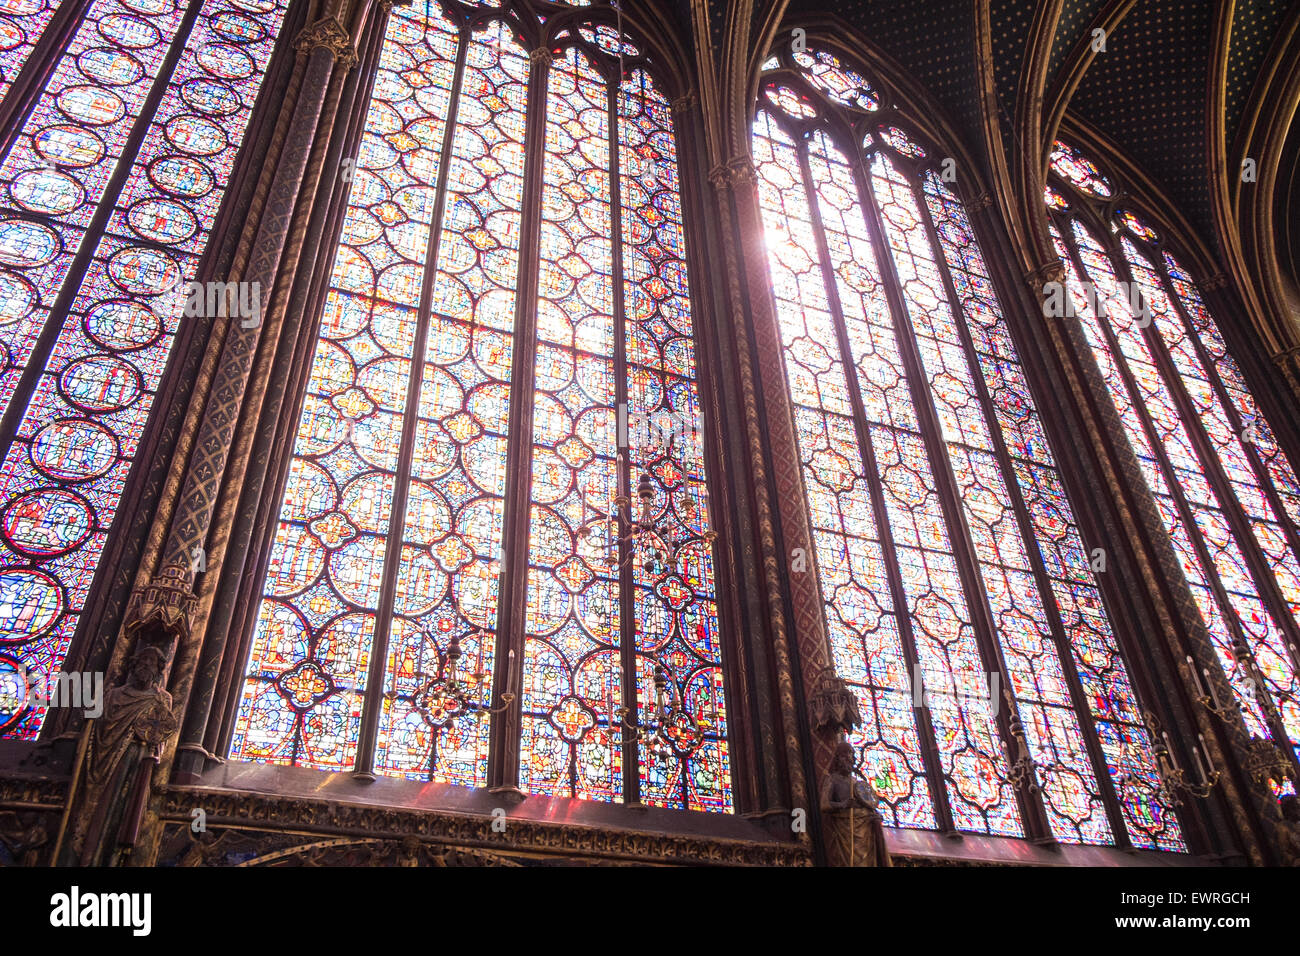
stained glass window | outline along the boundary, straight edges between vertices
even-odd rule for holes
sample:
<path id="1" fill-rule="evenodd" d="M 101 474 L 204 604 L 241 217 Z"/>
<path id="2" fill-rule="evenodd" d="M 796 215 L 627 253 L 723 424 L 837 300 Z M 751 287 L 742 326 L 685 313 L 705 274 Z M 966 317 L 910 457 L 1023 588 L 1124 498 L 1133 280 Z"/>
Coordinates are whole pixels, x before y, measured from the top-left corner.
<path id="1" fill-rule="evenodd" d="M 1151 741 L 1080 532 L 971 224 L 934 153 L 909 132 L 880 89 L 828 51 L 782 52 L 764 75 L 752 142 L 773 289 L 834 664 L 857 694 L 864 723 L 852 736 L 862 776 L 874 787 L 892 825 L 1184 851 L 1179 822 L 1162 792 Z"/>
<path id="2" fill-rule="evenodd" d="M 1300 742 L 1300 485 L 1188 271 L 1156 228 L 1128 206 L 1097 208 L 1102 217 L 1110 216 L 1111 230 L 1095 230 L 1061 204 L 1053 204 L 1051 235 L 1065 268 L 1074 309 L 1166 528 L 1183 573 L 1252 736 L 1288 743 L 1294 755 Z M 1073 186 L 1081 191 L 1080 201 L 1113 195 L 1091 184 L 1106 181 L 1097 166 L 1076 150 L 1058 142 L 1051 164 L 1061 190 Z"/>
<path id="3" fill-rule="evenodd" d="M 553 27 L 540 54 L 530 54 L 506 14 L 451 1 L 419 0 L 391 13 L 301 415 L 230 750 L 234 758 L 483 786 L 492 781 L 493 761 L 518 766 L 518 786 L 542 794 L 727 812 L 732 808 L 727 722 L 683 222 L 671 107 L 637 44 L 617 31 L 615 17 Z M 544 135 L 524 142 L 531 110 L 542 114 Z M 528 513 L 511 522 L 509 501 L 525 501 Z"/>
<path id="4" fill-rule="evenodd" d="M 65 48 L 54 52 L 51 73 L 0 163 L 0 435 L 0 674 L 9 686 L 24 672 L 37 688 L 54 677 L 67 654 L 159 384 L 184 303 L 174 290 L 194 277 L 229 178 L 284 10 L 281 0 L 96 0 L 85 7 Z M 58 4 L 34 0 L 0 7 L 6 45 L 0 56 L 0 93 L 6 94 Z M 0 728 L 6 735 L 32 739 L 42 726 L 43 708 L 0 711 Z"/>

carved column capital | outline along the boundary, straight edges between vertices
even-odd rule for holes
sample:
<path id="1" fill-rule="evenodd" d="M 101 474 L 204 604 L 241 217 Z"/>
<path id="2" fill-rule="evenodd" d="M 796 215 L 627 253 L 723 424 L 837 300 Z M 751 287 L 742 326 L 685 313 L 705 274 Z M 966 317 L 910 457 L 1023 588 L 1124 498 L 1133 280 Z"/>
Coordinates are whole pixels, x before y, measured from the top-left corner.
<path id="1" fill-rule="evenodd" d="M 1226 274 L 1220 272 L 1207 277 L 1199 284 L 1201 291 L 1208 292 L 1220 290 L 1226 287 L 1228 283 L 1228 278 Z"/>
<path id="2" fill-rule="evenodd" d="M 1037 294 L 1042 294 L 1043 286 L 1049 282 L 1064 283 L 1066 277 L 1065 266 L 1059 259 L 1053 259 L 1036 267 L 1025 274 L 1025 280 L 1033 292 Z"/>
<path id="3" fill-rule="evenodd" d="M 532 66 L 536 66 L 549 67 L 553 61 L 553 55 L 551 51 L 548 47 L 543 46 L 532 50 L 529 54 L 529 61 Z"/>
<path id="4" fill-rule="evenodd" d="M 189 637 L 198 600 L 193 592 L 190 570 L 183 566 L 172 564 L 164 567 L 145 586 L 134 591 L 128 605 L 125 628 L 128 634 L 147 629 L 158 629 L 171 636 L 185 639 Z"/>
<path id="5" fill-rule="evenodd" d="M 1285 370 L 1300 370 L 1300 346 L 1294 346 L 1277 353 L 1272 356 L 1272 361 L 1277 365 Z"/>
<path id="6" fill-rule="evenodd" d="M 972 214 L 980 212 L 988 208 L 992 205 L 992 197 L 986 192 L 981 192 L 966 201 L 965 204 L 968 213 Z"/>
<path id="7" fill-rule="evenodd" d="M 712 168 L 707 175 L 709 182 L 713 185 L 715 189 L 721 192 L 728 188 L 729 184 L 729 177 L 727 168 L 725 164 L 721 164 Z"/>
<path id="8" fill-rule="evenodd" d="M 731 159 L 714 167 L 708 174 L 709 181 L 719 192 L 729 187 L 733 189 L 741 185 L 753 185 L 757 179 L 756 171 L 751 159 L 746 154 Z"/>
<path id="9" fill-rule="evenodd" d="M 358 59 L 350 34 L 335 17 L 330 16 L 321 19 L 303 29 L 294 40 L 295 50 L 309 54 L 316 48 L 324 48 L 333 55 L 337 63 L 346 69 L 350 69 L 356 65 Z"/>
<path id="10" fill-rule="evenodd" d="M 757 173 L 752 161 L 748 155 L 741 155 L 730 160 L 727 165 L 732 186 L 753 185 L 757 182 Z"/>
<path id="11" fill-rule="evenodd" d="M 693 89 L 672 101 L 671 106 L 674 116 L 680 117 L 692 110 L 697 106 L 697 97 Z"/>

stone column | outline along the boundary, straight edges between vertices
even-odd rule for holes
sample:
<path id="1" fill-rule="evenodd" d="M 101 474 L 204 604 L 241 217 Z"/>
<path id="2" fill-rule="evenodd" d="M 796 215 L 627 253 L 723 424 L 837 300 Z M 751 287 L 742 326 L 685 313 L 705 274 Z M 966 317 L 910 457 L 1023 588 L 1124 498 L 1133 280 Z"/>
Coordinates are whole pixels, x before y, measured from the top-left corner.
<path id="1" fill-rule="evenodd" d="M 155 777 L 165 779 L 198 653 L 196 568 L 205 552 L 257 356 L 275 348 L 281 333 L 283 303 L 271 301 L 271 291 L 283 282 L 282 265 L 295 263 L 292 247 L 300 242 L 315 181 L 305 190 L 310 157 L 333 126 L 333 116 L 323 116 L 328 94 L 357 63 L 352 36 L 341 20 L 348 6 L 344 4 L 302 30 L 294 40 L 295 64 L 287 87 L 292 94 L 267 106 L 281 114 L 252 118 L 251 123 L 272 122 L 286 130 L 265 161 L 275 164 L 260 215 L 240 242 L 248 251 L 242 269 L 233 269 L 228 281 L 246 283 L 254 302 L 251 316 L 217 319 L 211 335 L 220 352 L 166 534 L 159 569 L 133 592 L 108 675 L 108 703 L 117 702 L 89 732 L 85 762 L 74 771 L 79 785 L 70 817 L 75 822 L 59 862 L 147 864 L 152 855 L 151 837 L 156 824 L 147 809 Z"/>

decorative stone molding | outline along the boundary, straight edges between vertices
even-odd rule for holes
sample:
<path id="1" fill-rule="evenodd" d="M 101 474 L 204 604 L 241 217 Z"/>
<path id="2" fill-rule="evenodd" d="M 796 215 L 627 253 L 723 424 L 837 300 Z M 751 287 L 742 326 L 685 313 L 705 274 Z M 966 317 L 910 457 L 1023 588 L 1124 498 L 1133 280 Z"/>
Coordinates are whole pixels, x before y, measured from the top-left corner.
<path id="1" fill-rule="evenodd" d="M 965 206 L 969 214 L 974 214 L 980 212 L 988 208 L 992 205 L 992 197 L 986 192 L 981 192 L 966 201 Z"/>
<path id="2" fill-rule="evenodd" d="M 1205 292 L 1216 291 L 1225 288 L 1228 284 L 1228 276 L 1224 273 L 1217 273 L 1207 276 L 1199 285 L 1201 290 Z"/>
<path id="3" fill-rule="evenodd" d="M 319 20 L 302 30 L 293 41 L 296 50 L 309 54 L 316 48 L 323 48 L 332 53 L 337 63 L 346 69 L 351 69 L 357 64 L 358 59 L 350 33 L 332 16 Z"/>
<path id="4" fill-rule="evenodd" d="M 694 91 L 691 90 L 672 101 L 671 106 L 674 116 L 680 117 L 692 110 L 697 106 L 697 97 Z"/>
<path id="5" fill-rule="evenodd" d="M 670 833 L 654 833 L 511 817 L 505 832 L 493 831 L 493 818 L 488 816 L 294 798 L 243 791 L 166 787 L 154 791 L 160 794 L 159 816 L 168 822 L 189 825 L 193 807 L 203 807 L 209 829 L 265 830 L 269 839 L 283 831 L 310 831 L 315 834 L 385 840 L 412 839 L 424 844 L 446 844 L 473 851 L 543 853 L 566 857 L 583 856 L 601 860 L 761 866 L 806 866 L 812 863 L 807 847 L 791 842 L 762 842 Z"/>

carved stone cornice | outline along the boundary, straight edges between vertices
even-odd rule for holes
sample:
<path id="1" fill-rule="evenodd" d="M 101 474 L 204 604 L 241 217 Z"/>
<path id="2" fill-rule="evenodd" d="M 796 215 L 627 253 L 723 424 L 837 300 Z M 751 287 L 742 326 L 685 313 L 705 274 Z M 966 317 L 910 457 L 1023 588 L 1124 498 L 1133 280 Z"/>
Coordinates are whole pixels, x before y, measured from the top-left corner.
<path id="1" fill-rule="evenodd" d="M 255 792 L 165 786 L 154 791 L 161 796 L 159 815 L 165 821 L 190 823 L 194 807 L 202 807 L 208 829 L 266 830 L 269 835 L 288 831 L 376 839 L 412 839 L 420 842 L 502 852 L 549 853 L 567 857 L 586 856 L 597 859 L 762 866 L 808 866 L 813 862 L 807 848 L 799 844 L 775 841 L 763 842 L 671 833 L 658 833 L 509 817 L 505 831 L 493 830 L 493 816 L 276 796 Z"/>
<path id="2" fill-rule="evenodd" d="M 319 20 L 301 30 L 293 42 L 296 50 L 310 54 L 315 48 L 323 48 L 332 53 L 337 63 L 349 70 L 357 64 L 358 59 L 350 33 L 332 15 Z"/>
<path id="3" fill-rule="evenodd" d="M 156 628 L 174 637 L 189 638 L 198 598 L 192 591 L 191 573 L 188 568 L 172 564 L 164 567 L 143 587 L 133 592 L 127 609 L 125 628 L 128 635 L 146 628 Z"/>
<path id="4" fill-rule="evenodd" d="M 1064 283 L 1066 277 L 1065 266 L 1059 259 L 1054 259 L 1036 267 L 1025 274 L 1025 280 L 1035 294 L 1042 294 L 1044 285 L 1050 282 Z"/>
<path id="5" fill-rule="evenodd" d="M 553 61 L 553 54 L 548 47 L 543 46 L 536 48 L 529 53 L 529 61 L 532 66 L 540 66 L 549 68 Z"/>

